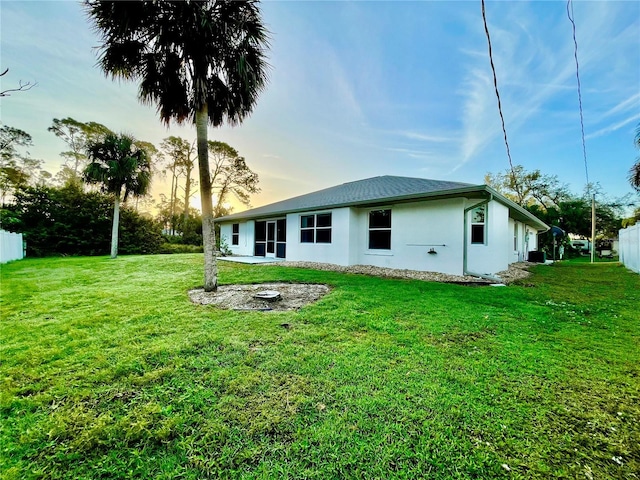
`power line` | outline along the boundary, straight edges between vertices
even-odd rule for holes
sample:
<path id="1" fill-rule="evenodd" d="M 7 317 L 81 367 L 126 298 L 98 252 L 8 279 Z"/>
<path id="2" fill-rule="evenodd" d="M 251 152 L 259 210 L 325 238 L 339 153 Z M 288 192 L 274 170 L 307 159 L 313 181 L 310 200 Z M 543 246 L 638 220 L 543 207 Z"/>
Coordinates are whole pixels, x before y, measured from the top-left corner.
<path id="1" fill-rule="evenodd" d="M 573 16 L 573 7 L 572 0 L 567 0 L 567 16 L 572 25 L 574 48 L 574 55 L 576 67 L 577 90 L 578 94 L 580 119 L 582 144 L 587 187 L 590 191 L 590 185 L 589 180 L 586 147 L 584 128 L 583 111 L 581 95 L 581 86 L 579 74 L 578 47 L 576 36 L 576 27 Z"/>
<path id="2" fill-rule="evenodd" d="M 517 192 L 519 197 L 520 195 L 519 188 L 516 177 L 509 146 L 503 113 L 502 111 L 501 100 L 498 87 L 495 66 L 493 61 L 491 41 L 486 18 L 485 7 L 485 1 L 481 0 L 483 21 L 484 23 L 484 27 L 488 43 L 488 49 L 490 62 L 493 75 L 494 87 L 497 99 L 499 113 L 504 137 L 504 141 L 511 171 L 512 179 Z"/>
<path id="3" fill-rule="evenodd" d="M 587 192 L 591 193 L 591 186 L 589 182 L 587 157 L 586 150 L 586 145 L 584 131 L 584 127 L 583 112 L 581 94 L 581 87 L 579 73 L 578 50 L 576 35 L 576 27 L 573 15 L 573 5 L 572 0 L 567 0 L 567 16 L 572 25 L 573 38 L 574 44 L 574 55 L 576 66 L 577 89 L 578 93 L 582 143 L 587 188 Z M 596 221 L 595 194 L 593 194 L 591 198 L 592 215 L 591 216 L 591 263 L 594 263 L 595 247 Z"/>

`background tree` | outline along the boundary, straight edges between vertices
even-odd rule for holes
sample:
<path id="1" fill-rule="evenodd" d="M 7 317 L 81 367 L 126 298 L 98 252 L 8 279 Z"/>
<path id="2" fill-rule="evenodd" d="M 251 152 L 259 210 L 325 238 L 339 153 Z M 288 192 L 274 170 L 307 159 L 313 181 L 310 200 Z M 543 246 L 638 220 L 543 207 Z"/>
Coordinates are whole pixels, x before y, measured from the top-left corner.
<path id="1" fill-rule="evenodd" d="M 37 82 L 31 83 L 33 82 L 24 82 L 20 79 L 19 81 L 18 87 L 4 90 L 0 91 L 0 97 L 7 97 L 11 95 L 11 93 L 16 92 L 25 91 L 29 90 L 34 87 L 37 86 Z M 4 76 L 10 71 L 7 67 L 1 74 L 0 72 L 0 77 Z"/>
<path id="2" fill-rule="evenodd" d="M 572 194 L 566 184 L 562 184 L 556 176 L 542 174 L 539 170 L 529 172 L 519 165 L 514 167 L 515 181 L 510 170 L 496 174 L 488 173 L 485 177 L 485 182 L 494 189 L 525 208 L 549 225 L 560 226 L 565 232 L 586 238 L 591 237 L 591 194 L 595 192 L 600 199 L 596 204 L 596 237 L 612 238 L 617 236 L 617 232 L 621 225 L 623 209 L 628 203 L 627 198 L 615 199 L 607 199 L 598 185 L 589 185 L 582 196 Z M 539 247 L 551 251 L 553 247 L 553 235 L 548 232 L 539 236 Z M 518 182 L 519 190 L 515 188 L 514 182 Z M 570 241 L 565 237 L 564 242 Z"/>
<path id="3" fill-rule="evenodd" d="M 120 203 L 124 188 L 124 196 L 122 200 L 126 201 L 129 195 L 142 196 L 146 194 L 150 188 L 151 174 L 151 166 L 146 150 L 137 147 L 133 137 L 123 134 L 118 135 L 109 133 L 101 141 L 89 144 L 87 151 L 90 162 L 84 172 L 84 178 L 86 182 L 100 185 L 103 191 L 114 194 L 113 224 L 111 242 L 111 258 L 116 258 L 118 250 L 118 232 Z"/>
<path id="4" fill-rule="evenodd" d="M 538 204 L 545 208 L 555 205 L 571 196 L 567 185 L 560 182 L 556 176 L 542 174 L 539 170 L 527 172 L 522 165 L 517 165 L 512 169 L 508 169 L 503 172 L 495 174 L 487 173 L 485 176 L 485 183 L 519 205 L 525 207 L 529 205 Z"/>
<path id="5" fill-rule="evenodd" d="M 65 143 L 69 149 L 59 154 L 66 160 L 58 177 L 62 183 L 73 181 L 80 183 L 82 171 L 88 163 L 88 159 L 86 153 L 87 148 L 90 143 L 95 143 L 102 139 L 106 135 L 113 132 L 105 126 L 96 122 L 81 122 L 69 117 L 61 119 L 54 118 L 51 125 L 47 130 L 53 133 Z"/>
<path id="6" fill-rule="evenodd" d="M 172 119 L 179 123 L 194 122 L 196 126 L 199 175 L 203 220 L 205 292 L 217 289 L 217 267 L 215 255 L 215 236 L 207 137 L 207 125 L 239 124 L 251 113 L 266 82 L 266 67 L 265 52 L 268 43 L 267 32 L 263 25 L 257 0 L 236 1 L 222 0 L 167 2 L 160 1 L 136 2 L 105 2 L 94 0 L 85 0 L 86 9 L 102 38 L 99 64 L 106 73 L 116 77 L 140 80 L 139 96 L 143 102 L 156 103 L 162 121 L 168 124 Z"/>
<path id="7" fill-rule="evenodd" d="M 208 141 L 212 167 L 211 176 L 212 190 L 217 194 L 217 201 L 214 207 L 214 217 L 219 217 L 229 213 L 229 209 L 224 206 L 230 194 L 234 195 L 243 205 L 250 206 L 250 194 L 254 194 L 259 192 L 258 184 L 259 180 L 258 175 L 247 166 L 244 157 L 240 156 L 234 148 L 223 142 L 215 141 Z"/>
<path id="8" fill-rule="evenodd" d="M 633 188 L 640 194 L 640 157 L 637 157 L 635 164 L 631 168 L 629 172 L 629 181 Z M 634 140 L 634 144 L 636 148 L 640 150 L 640 123 L 636 128 L 636 132 Z"/>
<path id="9" fill-rule="evenodd" d="M 158 163 L 162 157 L 161 153 L 153 143 L 136 139 L 134 144 L 136 148 L 145 151 L 150 167 L 150 176 L 153 177 L 153 175 L 159 173 L 158 167 Z M 133 196 L 134 203 L 130 206 L 137 211 L 140 204 L 153 206 L 154 202 L 153 199 L 141 196 Z"/>
<path id="10" fill-rule="evenodd" d="M 32 137 L 25 131 L 5 125 L 0 128 L 0 200 L 4 205 L 7 194 L 13 194 L 19 188 L 28 185 L 30 181 L 34 182 L 41 178 L 46 178 L 47 172 L 40 171 L 43 161 L 31 158 L 28 152 L 21 152 L 21 149 L 32 145 Z"/>
<path id="11" fill-rule="evenodd" d="M 172 222 L 170 228 L 175 232 L 175 220 L 178 209 L 176 205 L 177 194 L 181 177 L 184 177 L 184 202 L 181 210 L 184 218 L 188 218 L 188 207 L 192 193 L 191 189 L 195 186 L 195 182 L 192 178 L 192 172 L 195 168 L 195 148 L 194 144 L 180 137 L 171 136 L 164 139 L 160 146 L 166 160 L 165 169 L 165 173 L 170 174 L 172 179 L 169 199 L 170 217 Z"/>

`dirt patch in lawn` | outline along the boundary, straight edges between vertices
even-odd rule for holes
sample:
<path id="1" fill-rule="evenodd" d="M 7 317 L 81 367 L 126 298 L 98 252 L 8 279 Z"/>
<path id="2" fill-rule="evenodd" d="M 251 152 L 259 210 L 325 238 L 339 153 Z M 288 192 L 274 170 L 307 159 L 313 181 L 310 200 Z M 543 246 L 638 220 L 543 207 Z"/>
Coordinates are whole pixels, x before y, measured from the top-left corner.
<path id="1" fill-rule="evenodd" d="M 189 291 L 189 296 L 192 302 L 203 305 L 214 305 L 221 309 L 259 311 L 280 311 L 297 310 L 304 306 L 317 301 L 330 291 L 330 287 L 322 284 L 276 283 L 265 283 L 261 284 L 247 284 L 221 285 L 216 292 L 206 292 L 202 289 L 196 289 Z M 266 291 L 276 291 L 280 293 L 280 299 L 271 301 L 255 298 L 256 294 Z"/>

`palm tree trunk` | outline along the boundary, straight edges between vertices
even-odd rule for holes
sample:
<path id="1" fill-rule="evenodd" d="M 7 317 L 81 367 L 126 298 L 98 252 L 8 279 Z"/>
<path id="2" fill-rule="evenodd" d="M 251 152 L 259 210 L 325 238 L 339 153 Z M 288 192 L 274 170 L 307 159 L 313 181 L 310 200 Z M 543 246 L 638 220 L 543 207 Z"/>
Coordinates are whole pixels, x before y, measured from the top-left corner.
<path id="1" fill-rule="evenodd" d="M 217 263 L 215 253 L 215 233 L 213 217 L 213 212 L 211 188 L 211 182 L 209 169 L 207 136 L 208 114 L 208 105 L 205 103 L 196 113 L 197 150 L 198 154 L 200 188 L 202 209 L 203 234 L 204 256 L 204 291 L 211 292 L 217 290 Z"/>
<path id="2" fill-rule="evenodd" d="M 117 192 L 115 197 L 114 206 L 114 210 L 112 230 L 111 247 L 111 258 L 114 259 L 117 257 L 118 249 L 118 237 L 119 221 L 120 199 L 120 192 Z"/>

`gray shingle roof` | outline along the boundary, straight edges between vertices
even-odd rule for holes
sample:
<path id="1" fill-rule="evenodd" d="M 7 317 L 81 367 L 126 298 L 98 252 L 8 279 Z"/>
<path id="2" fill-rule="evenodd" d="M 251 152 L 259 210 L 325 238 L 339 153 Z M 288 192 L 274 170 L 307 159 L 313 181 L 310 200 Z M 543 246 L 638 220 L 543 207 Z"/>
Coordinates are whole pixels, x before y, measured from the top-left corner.
<path id="1" fill-rule="evenodd" d="M 433 196 L 439 194 L 453 193 L 454 191 L 480 189 L 482 186 L 465 183 L 406 177 L 390 176 L 381 176 L 347 183 L 314 192 L 220 218 L 216 221 L 223 221 L 246 218 L 254 218 L 293 212 L 305 211 L 351 205 L 362 205 L 407 199 Z"/>

